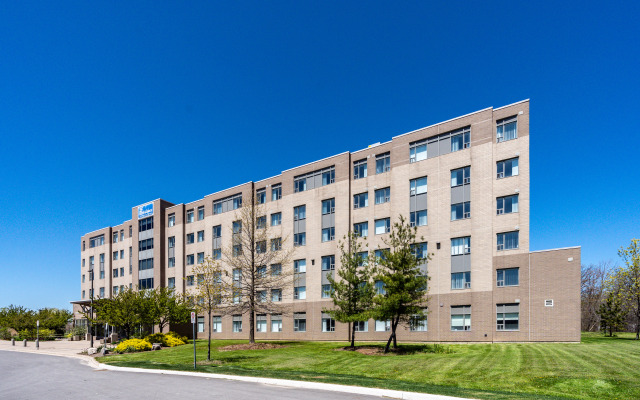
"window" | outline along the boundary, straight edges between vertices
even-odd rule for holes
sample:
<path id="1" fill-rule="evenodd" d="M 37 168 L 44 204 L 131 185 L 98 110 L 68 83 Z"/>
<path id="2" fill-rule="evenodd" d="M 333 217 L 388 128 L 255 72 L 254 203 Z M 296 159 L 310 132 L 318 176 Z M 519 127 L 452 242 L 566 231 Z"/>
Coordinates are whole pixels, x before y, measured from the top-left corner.
<path id="1" fill-rule="evenodd" d="M 93 270 L 94 264 L 94 256 L 90 256 L 89 260 L 90 270 Z"/>
<path id="2" fill-rule="evenodd" d="M 424 332 L 428 330 L 427 327 L 428 327 L 427 320 L 426 310 L 423 318 L 419 318 L 418 316 L 411 316 L 409 324 L 410 330 L 411 331 L 419 331 Z"/>
<path id="3" fill-rule="evenodd" d="M 280 314 L 274 315 L 276 314 L 272 315 L 271 316 L 271 332 L 282 332 L 282 317 Z"/>
<path id="4" fill-rule="evenodd" d="M 118 241 L 119 236 L 117 231 L 113 233 L 113 243 L 117 243 Z"/>
<path id="5" fill-rule="evenodd" d="M 237 195 L 230 196 L 213 202 L 213 214 L 215 215 L 234 210 L 242 207 L 242 194 L 235 194 Z"/>
<path id="6" fill-rule="evenodd" d="M 186 223 L 190 223 L 194 222 L 194 210 L 192 209 L 188 210 L 187 209 Z"/>
<path id="7" fill-rule="evenodd" d="M 124 249 L 123 249 L 121 250 L 120 251 L 120 259 L 124 259 Z"/>
<path id="8" fill-rule="evenodd" d="M 413 196 L 420 194 L 427 193 L 427 177 L 423 177 L 419 178 L 410 180 L 410 195 Z"/>
<path id="9" fill-rule="evenodd" d="M 199 206 L 197 210 L 198 212 L 198 219 L 199 221 L 204 219 L 205 215 L 205 211 L 204 206 Z"/>
<path id="10" fill-rule="evenodd" d="M 470 254 L 470 237 L 464 237 L 458 238 L 451 239 L 451 255 L 453 256 L 465 254 Z"/>
<path id="11" fill-rule="evenodd" d="M 366 251 L 362 252 L 360 252 L 356 254 L 356 255 L 358 262 L 358 266 L 363 266 L 367 264 L 368 260 L 368 252 Z"/>
<path id="12" fill-rule="evenodd" d="M 242 222 L 240 221 L 233 221 L 232 224 L 232 233 L 235 235 L 241 234 L 242 230 Z"/>
<path id="13" fill-rule="evenodd" d="M 391 329 L 391 321 L 389 320 L 384 321 L 376 320 L 375 321 L 375 331 L 390 331 Z"/>
<path id="14" fill-rule="evenodd" d="M 374 257 L 378 260 L 386 260 L 386 258 L 385 251 L 389 251 L 388 247 L 387 249 L 376 249 L 374 252 Z"/>
<path id="15" fill-rule="evenodd" d="M 169 278 L 168 279 L 168 285 L 167 283 L 168 288 L 175 288 L 175 277 L 171 277 Z"/>
<path id="16" fill-rule="evenodd" d="M 100 279 L 104 279 L 105 277 L 105 273 L 104 269 L 105 267 L 104 260 L 105 262 L 105 257 L 104 253 L 102 254 L 100 254 Z"/>
<path id="17" fill-rule="evenodd" d="M 129 225 L 129 237 L 132 237 L 132 225 Z M 131 287 L 131 284 L 130 285 Z"/>
<path id="18" fill-rule="evenodd" d="M 266 228 L 266 215 L 264 216 L 260 216 L 256 218 L 256 229 L 262 229 Z"/>
<path id="19" fill-rule="evenodd" d="M 353 168 L 354 172 L 354 179 L 359 179 L 367 177 L 367 161 L 368 160 L 364 159 L 362 160 L 356 161 L 352 164 L 354 164 Z"/>
<path id="20" fill-rule="evenodd" d="M 82 290 L 82 299 L 86 298 L 85 297 L 85 290 Z"/>
<path id="21" fill-rule="evenodd" d="M 153 289 L 154 287 L 154 278 L 147 278 L 145 279 L 139 279 L 138 288 L 138 289 L 142 290 L 149 289 Z"/>
<path id="22" fill-rule="evenodd" d="M 300 233 L 294 234 L 294 246 L 305 246 L 306 244 L 306 233 L 304 232 L 302 233 Z"/>
<path id="23" fill-rule="evenodd" d="M 390 232 L 390 218 L 383 218 L 385 219 L 381 219 L 375 220 L 375 233 L 376 235 L 380 234 L 384 234 Z"/>
<path id="24" fill-rule="evenodd" d="M 168 248 L 175 248 L 175 236 L 173 236 L 168 238 Z"/>
<path id="25" fill-rule="evenodd" d="M 168 268 L 171 268 L 175 267 L 175 257 L 169 257 L 168 260 Z"/>
<path id="26" fill-rule="evenodd" d="M 354 330 L 357 332 L 368 332 L 368 321 L 355 321 L 357 322 L 353 322 L 354 326 Z"/>
<path id="27" fill-rule="evenodd" d="M 335 330 L 335 320 L 328 315 L 323 315 L 322 322 L 322 332 L 334 332 Z"/>
<path id="28" fill-rule="evenodd" d="M 186 256 L 186 265 L 193 265 L 194 263 L 194 255 L 192 254 L 190 254 Z"/>
<path id="29" fill-rule="evenodd" d="M 509 268 L 507 269 L 497 269 L 497 287 L 510 286 L 519 286 L 519 268 Z"/>
<path id="30" fill-rule="evenodd" d="M 139 260 L 139 271 L 151 269 L 155 268 L 154 267 L 153 258 L 147 258 L 149 259 L 145 259 Z"/>
<path id="31" fill-rule="evenodd" d="M 263 188 L 256 191 L 256 200 L 257 204 L 262 204 L 266 203 L 266 189 Z M 266 325 L 266 320 L 265 323 Z"/>
<path id="32" fill-rule="evenodd" d="M 390 201 L 390 187 L 385 188 L 379 189 L 375 191 L 375 204 L 382 204 Z"/>
<path id="33" fill-rule="evenodd" d="M 124 267 L 121 267 L 120 270 L 120 276 L 123 277 L 124 277 Z"/>
<path id="34" fill-rule="evenodd" d="M 93 248 L 99 246 L 104 245 L 104 235 L 100 235 L 89 239 L 91 240 L 90 241 L 90 246 L 88 247 Z"/>
<path id="35" fill-rule="evenodd" d="M 262 240 L 264 241 L 257 241 L 255 244 L 255 250 L 257 254 L 262 254 L 266 253 L 267 245 L 266 240 Z"/>
<path id="36" fill-rule="evenodd" d="M 320 186 L 324 186 L 335 182 L 335 170 L 334 166 L 322 169 L 314 171 L 303 175 L 295 176 L 294 179 L 294 191 L 295 193 L 304 191 L 315 188 Z"/>
<path id="37" fill-rule="evenodd" d="M 328 256 L 322 256 L 321 259 L 322 269 L 323 271 L 327 271 L 334 270 L 335 268 L 335 255 L 330 255 Z"/>
<path id="38" fill-rule="evenodd" d="M 300 206 L 294 207 L 294 221 L 307 219 L 306 218 L 306 207 L 307 206 L 304 205 Z"/>
<path id="39" fill-rule="evenodd" d="M 496 329 L 500 331 L 515 331 L 519 330 L 519 304 L 497 304 L 497 325 Z"/>
<path id="40" fill-rule="evenodd" d="M 376 156 L 376 174 L 379 174 L 390 171 L 390 154 L 389 152 L 381 154 L 377 155 Z"/>
<path id="41" fill-rule="evenodd" d="M 458 151 L 470 147 L 470 127 L 466 127 L 457 131 L 451 132 L 451 152 Z"/>
<path id="42" fill-rule="evenodd" d="M 324 200 L 322 202 L 322 215 L 327 215 L 336 213 L 335 212 L 335 198 L 330 198 L 332 199 Z"/>
<path id="43" fill-rule="evenodd" d="M 191 244 L 195 242 L 195 237 L 194 233 L 188 233 L 186 236 L 186 244 Z"/>
<path id="44" fill-rule="evenodd" d="M 358 194 L 354 195 L 354 209 L 356 209 L 363 208 L 368 206 L 368 192 Z"/>
<path id="45" fill-rule="evenodd" d="M 112 271 L 112 276 L 115 278 L 119 277 L 118 276 L 118 269 L 116 268 L 115 267 Z"/>
<path id="46" fill-rule="evenodd" d="M 172 213 L 168 215 L 168 227 L 172 227 L 175 226 L 175 213 Z"/>
<path id="47" fill-rule="evenodd" d="M 294 299 L 297 300 L 302 300 L 306 299 L 306 287 L 304 286 L 300 286 L 298 287 L 294 287 Z"/>
<path id="48" fill-rule="evenodd" d="M 120 233 L 120 241 L 123 241 L 125 237 L 124 234 L 124 230 L 121 230 Z"/>
<path id="49" fill-rule="evenodd" d="M 282 301 L 282 290 L 280 289 L 271 289 L 271 301 L 274 302 L 278 302 Z"/>
<path id="50" fill-rule="evenodd" d="M 519 195 L 519 194 L 501 197 L 497 197 L 497 215 L 505 214 L 514 213 L 518 212 L 518 205 Z"/>
<path id="51" fill-rule="evenodd" d="M 519 231 L 513 231 L 515 232 L 497 233 L 497 251 L 505 250 L 518 249 L 519 245 Z"/>
<path id="52" fill-rule="evenodd" d="M 105 289 L 104 287 L 100 287 L 99 292 L 99 294 L 100 298 L 104 298 L 105 296 Z"/>
<path id="53" fill-rule="evenodd" d="M 84 240 L 82 242 L 82 251 L 85 251 L 86 247 L 86 244 Z"/>
<path id="54" fill-rule="evenodd" d="M 85 283 L 85 274 L 82 274 L 82 283 Z"/>
<path id="55" fill-rule="evenodd" d="M 271 239 L 271 251 L 280 251 L 282 248 L 282 239 L 280 238 L 273 238 L 275 239 Z"/>
<path id="56" fill-rule="evenodd" d="M 265 266 L 260 266 L 256 268 L 256 277 L 259 279 L 265 278 L 267 275 L 267 267 Z"/>
<path id="57" fill-rule="evenodd" d="M 515 176 L 519 175 L 519 169 L 518 165 L 519 161 L 519 158 L 515 158 L 509 159 L 502 161 L 497 162 L 497 179 L 500 179 L 508 177 Z"/>
<path id="58" fill-rule="evenodd" d="M 82 260 L 82 268 L 86 267 L 85 266 L 85 261 L 87 260 L 83 259 Z"/>
<path id="59" fill-rule="evenodd" d="M 200 264 L 204 263 L 204 258 L 205 260 L 204 253 L 205 252 L 199 252 L 201 253 L 197 253 L 197 263 Z"/>
<path id="60" fill-rule="evenodd" d="M 331 298 L 331 294 L 333 293 L 333 289 L 331 284 L 323 284 L 322 286 L 322 290 L 321 297 L 324 298 Z"/>
<path id="61" fill-rule="evenodd" d="M 281 222 L 282 216 L 280 212 L 276 213 L 271 214 L 271 226 L 277 226 L 281 225 Z"/>
<path id="62" fill-rule="evenodd" d="M 272 201 L 276 201 L 282 198 L 282 188 L 281 184 L 277 184 L 272 186 L 271 193 Z"/>
<path id="63" fill-rule="evenodd" d="M 306 273 L 306 259 L 301 259 L 299 260 L 294 260 L 294 273 Z"/>
<path id="64" fill-rule="evenodd" d="M 428 257 L 428 246 L 427 242 L 420 242 L 422 243 L 417 243 L 414 245 L 412 247 L 416 259 L 421 260 L 426 260 Z"/>
<path id="65" fill-rule="evenodd" d="M 256 332 L 263 332 L 263 333 L 267 332 L 267 318 L 265 314 L 260 314 L 256 315 Z"/>
<path id="66" fill-rule="evenodd" d="M 451 306 L 451 331 L 466 331 L 470 330 L 471 326 L 471 306 L 467 305 L 468 306 Z"/>
<path id="67" fill-rule="evenodd" d="M 427 139 L 416 142 L 410 143 L 410 163 L 421 161 L 427 159 Z"/>
<path id="68" fill-rule="evenodd" d="M 467 272 L 451 273 L 451 289 L 467 289 L 471 288 L 470 276 L 470 272 L 468 270 Z"/>
<path id="69" fill-rule="evenodd" d="M 282 268 L 281 264 L 277 263 L 279 264 L 272 264 L 271 267 L 271 275 L 274 276 L 278 276 L 281 274 Z"/>
<path id="70" fill-rule="evenodd" d="M 195 282 L 194 275 L 190 275 L 186 276 L 186 286 L 194 286 Z"/>
<path id="71" fill-rule="evenodd" d="M 470 202 L 462 202 L 464 203 L 451 204 L 451 221 L 459 220 L 464 219 L 470 218 Z"/>
<path id="72" fill-rule="evenodd" d="M 502 119 L 497 121 L 497 141 L 498 143 L 515 139 L 517 139 L 517 116 L 513 116 L 511 117 Z"/>
<path id="73" fill-rule="evenodd" d="M 233 315 L 232 320 L 233 318 L 232 325 L 232 330 L 235 334 L 236 333 L 242 332 L 242 315 Z"/>
<path id="74" fill-rule="evenodd" d="M 153 238 L 149 238 L 151 239 L 140 240 L 139 243 L 139 251 L 143 251 L 153 249 L 154 245 L 153 240 Z"/>
<path id="75" fill-rule="evenodd" d="M 416 211 L 410 212 L 410 225 L 413 226 L 426 226 L 428 221 L 427 214 L 427 210 L 419 210 L 421 211 Z"/>
<path id="76" fill-rule="evenodd" d="M 294 313 L 293 317 L 294 327 L 294 332 L 306 332 L 306 313 Z"/>
<path id="77" fill-rule="evenodd" d="M 243 246 L 239 244 L 237 245 L 233 245 L 232 249 L 232 253 L 233 257 L 237 257 L 243 254 L 242 247 Z"/>
<path id="78" fill-rule="evenodd" d="M 457 169 L 451 171 L 451 187 L 455 187 L 463 185 L 470 184 L 470 167 L 465 167 Z"/>
<path id="79" fill-rule="evenodd" d="M 375 286 L 375 293 L 378 295 L 385 295 L 386 293 L 385 285 L 383 281 L 379 280 L 376 280 L 375 283 L 374 288 Z"/>
<path id="80" fill-rule="evenodd" d="M 213 316 L 212 319 L 212 332 L 214 333 L 218 333 L 222 332 L 222 320 L 221 316 Z"/>
<path id="81" fill-rule="evenodd" d="M 113 252 L 113 257 L 112 255 L 113 260 L 117 260 L 118 258 L 118 251 L 114 251 L 116 252 Z"/>
<path id="82" fill-rule="evenodd" d="M 203 316 L 198 316 L 197 319 L 197 332 L 199 333 L 203 333 L 205 330 L 205 317 Z"/>
<path id="83" fill-rule="evenodd" d="M 360 222 L 362 223 L 358 223 L 354 224 L 354 233 L 359 237 L 367 237 L 368 235 L 368 222 Z"/>
<path id="84" fill-rule="evenodd" d="M 331 241 L 335 239 L 335 227 L 328 227 L 330 228 L 326 228 L 322 229 L 322 242 L 324 242 Z"/>

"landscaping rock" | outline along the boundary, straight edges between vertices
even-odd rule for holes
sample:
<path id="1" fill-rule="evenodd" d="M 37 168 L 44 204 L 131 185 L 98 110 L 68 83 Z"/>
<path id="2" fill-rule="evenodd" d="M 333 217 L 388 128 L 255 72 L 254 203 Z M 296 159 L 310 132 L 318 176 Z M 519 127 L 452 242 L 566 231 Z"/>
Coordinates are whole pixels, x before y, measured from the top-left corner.
<path id="1" fill-rule="evenodd" d="M 97 348 L 93 347 L 87 349 L 87 353 L 88 355 L 92 355 L 97 353 Z"/>

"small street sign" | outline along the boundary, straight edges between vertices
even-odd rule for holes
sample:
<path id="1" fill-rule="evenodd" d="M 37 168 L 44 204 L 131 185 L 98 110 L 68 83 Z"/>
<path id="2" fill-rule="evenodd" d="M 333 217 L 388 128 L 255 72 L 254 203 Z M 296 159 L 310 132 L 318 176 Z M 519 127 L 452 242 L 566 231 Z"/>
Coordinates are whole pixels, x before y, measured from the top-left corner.
<path id="1" fill-rule="evenodd" d="M 191 312 L 191 322 L 192 324 L 196 322 L 196 314 L 195 312 Z"/>

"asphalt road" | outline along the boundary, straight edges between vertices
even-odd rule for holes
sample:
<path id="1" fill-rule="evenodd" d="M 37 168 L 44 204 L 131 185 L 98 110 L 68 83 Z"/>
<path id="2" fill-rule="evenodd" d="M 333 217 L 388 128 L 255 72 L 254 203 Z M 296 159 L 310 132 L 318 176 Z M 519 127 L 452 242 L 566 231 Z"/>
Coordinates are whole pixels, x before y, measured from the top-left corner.
<path id="1" fill-rule="evenodd" d="M 27 399 L 42 400 L 55 399 L 90 400 L 99 399 L 160 399 L 181 400 L 210 398 L 219 399 L 300 400 L 330 399 L 334 400 L 353 399 L 371 400 L 380 398 L 335 392 L 282 387 L 262 384 L 185 376 L 151 374 L 102 370 L 96 370 L 83 364 L 78 359 L 19 352 L 0 351 L 0 400 Z"/>

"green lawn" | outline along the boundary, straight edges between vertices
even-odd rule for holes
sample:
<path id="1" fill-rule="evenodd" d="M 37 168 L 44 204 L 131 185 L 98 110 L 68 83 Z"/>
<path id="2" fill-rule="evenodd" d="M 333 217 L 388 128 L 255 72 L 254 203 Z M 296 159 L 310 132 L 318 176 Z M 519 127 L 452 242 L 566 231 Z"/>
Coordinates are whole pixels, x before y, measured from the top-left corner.
<path id="1" fill-rule="evenodd" d="M 220 365 L 198 365 L 197 371 L 225 374 L 244 375 L 334 383 L 476 398 L 507 399 L 548 399 L 561 398 L 584 399 L 640 399 L 640 342 L 632 340 L 632 334 L 620 334 L 612 339 L 599 334 L 583 333 L 581 344 L 478 344 L 442 345 L 451 352 L 434 351 L 434 345 L 400 345 L 406 350 L 406 354 L 382 356 L 332 350 L 345 346 L 343 342 L 282 342 L 289 347 L 277 349 L 218 352 L 216 348 L 245 341 L 212 341 L 212 356 Z M 117 366 L 181 370 L 193 370 L 193 345 L 186 345 L 160 351 L 107 356 L 100 361 Z M 197 359 L 201 361 L 206 359 L 207 341 L 197 341 Z"/>

